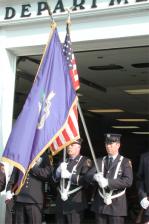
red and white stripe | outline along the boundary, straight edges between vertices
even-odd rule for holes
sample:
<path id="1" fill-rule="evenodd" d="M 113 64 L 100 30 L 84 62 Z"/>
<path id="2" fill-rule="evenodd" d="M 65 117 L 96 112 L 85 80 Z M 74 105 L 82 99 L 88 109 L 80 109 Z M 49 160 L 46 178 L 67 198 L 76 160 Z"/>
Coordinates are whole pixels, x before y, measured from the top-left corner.
<path id="1" fill-rule="evenodd" d="M 76 62 L 74 55 L 73 53 L 72 56 L 71 63 L 73 67 L 71 67 L 73 68 L 69 70 L 73 85 L 74 89 L 77 91 L 80 87 L 79 77 L 77 69 Z"/>
<path id="2" fill-rule="evenodd" d="M 79 134 L 78 119 L 77 105 L 75 104 L 71 109 L 68 116 L 66 123 L 56 139 L 53 142 L 50 147 L 51 150 L 53 155 L 57 154 L 59 151 L 68 145 L 76 139 L 79 138 Z"/>

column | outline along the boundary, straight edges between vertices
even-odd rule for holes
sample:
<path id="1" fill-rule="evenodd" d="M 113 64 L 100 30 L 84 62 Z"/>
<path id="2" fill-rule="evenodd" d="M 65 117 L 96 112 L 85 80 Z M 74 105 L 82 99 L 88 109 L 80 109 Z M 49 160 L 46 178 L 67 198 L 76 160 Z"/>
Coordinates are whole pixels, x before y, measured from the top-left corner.
<path id="1" fill-rule="evenodd" d="M 16 64 L 16 56 L 9 51 L 3 48 L 0 48 L 0 99 L 0 158 L 7 142 L 7 140 L 11 131 L 12 126 L 13 112 L 14 94 L 15 84 Z M 4 223 L 5 217 L 5 191 L 2 191 L 0 197 L 0 223 Z M 5 166 L 7 174 L 7 180 L 8 180 L 12 167 L 11 168 L 8 164 L 4 164 L 7 166 Z"/>

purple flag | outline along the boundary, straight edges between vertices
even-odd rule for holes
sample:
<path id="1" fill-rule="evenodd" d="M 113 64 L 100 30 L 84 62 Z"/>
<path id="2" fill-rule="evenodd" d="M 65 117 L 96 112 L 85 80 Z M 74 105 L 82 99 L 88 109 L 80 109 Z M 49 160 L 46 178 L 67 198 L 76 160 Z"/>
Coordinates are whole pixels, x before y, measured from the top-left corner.
<path id="1" fill-rule="evenodd" d="M 42 60 L 35 80 L 31 90 L 20 114 L 13 128 L 4 151 L 2 160 L 7 161 L 18 168 L 22 171 L 20 182 L 20 187 L 23 180 L 25 174 L 30 168 L 34 162 L 51 144 L 58 135 L 59 130 L 63 127 L 66 121 L 69 114 L 70 109 L 77 99 L 76 93 L 73 89 L 66 60 L 63 54 L 62 46 L 56 29 L 55 29 L 48 45 L 47 46 L 44 56 Z"/>

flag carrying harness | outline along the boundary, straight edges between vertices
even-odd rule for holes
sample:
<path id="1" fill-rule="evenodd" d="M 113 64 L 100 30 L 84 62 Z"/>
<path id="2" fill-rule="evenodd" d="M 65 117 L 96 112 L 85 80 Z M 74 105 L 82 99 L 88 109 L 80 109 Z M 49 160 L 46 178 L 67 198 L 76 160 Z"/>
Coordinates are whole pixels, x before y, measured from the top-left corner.
<path id="1" fill-rule="evenodd" d="M 126 188 L 122 191 L 116 194 L 112 195 L 114 190 L 111 190 L 108 194 L 103 187 L 102 191 L 103 189 L 103 193 L 101 192 L 99 188 L 98 187 L 98 192 L 103 199 L 104 199 L 104 203 L 108 205 L 112 203 L 112 199 L 122 196 L 125 192 L 126 190 Z M 120 167 L 121 164 L 124 157 L 122 156 L 121 156 L 117 165 L 114 176 L 113 180 L 114 179 L 115 179 L 117 178 Z M 104 165 L 106 157 L 107 156 L 103 157 L 102 164 L 102 173 L 104 173 Z"/>
<path id="2" fill-rule="evenodd" d="M 79 160 L 77 162 L 73 168 L 71 172 L 71 175 L 68 181 L 67 186 L 66 188 L 63 188 L 62 184 L 62 180 L 60 183 L 60 188 L 58 188 L 59 191 L 61 195 L 61 199 L 65 201 L 66 200 L 68 199 L 69 195 L 74 193 L 78 191 L 83 188 L 83 186 L 79 186 L 74 189 L 70 191 L 69 191 L 72 181 L 71 183 L 71 178 L 74 173 L 76 173 L 76 169 L 83 156 L 80 156 Z"/>

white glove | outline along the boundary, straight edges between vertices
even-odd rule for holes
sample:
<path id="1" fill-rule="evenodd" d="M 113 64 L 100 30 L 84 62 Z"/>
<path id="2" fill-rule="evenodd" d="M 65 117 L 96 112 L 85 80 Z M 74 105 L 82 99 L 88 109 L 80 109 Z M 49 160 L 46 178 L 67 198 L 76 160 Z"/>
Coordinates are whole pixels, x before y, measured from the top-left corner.
<path id="1" fill-rule="evenodd" d="M 43 158 L 41 157 L 40 156 L 36 162 L 36 165 L 39 166 L 42 162 Z"/>
<path id="2" fill-rule="evenodd" d="M 103 177 L 103 173 L 101 172 L 97 173 L 94 175 L 94 180 L 98 182 L 99 186 L 102 188 L 104 188 L 108 186 L 108 179 L 107 179 Z"/>
<path id="3" fill-rule="evenodd" d="M 14 192 L 13 194 L 10 190 L 6 192 L 6 201 L 9 200 L 11 200 L 13 198 L 14 194 Z"/>
<path id="4" fill-rule="evenodd" d="M 71 177 L 71 173 L 66 169 L 63 169 L 61 173 L 61 178 L 68 179 Z"/>
<path id="5" fill-rule="evenodd" d="M 142 207 L 142 208 L 147 209 L 149 205 L 149 199 L 148 201 L 147 197 L 146 197 L 142 199 L 140 203 Z"/>
<path id="6" fill-rule="evenodd" d="M 61 170 L 66 170 L 67 168 L 67 163 L 66 162 L 62 162 L 58 167 L 56 171 L 57 173 L 61 173 L 63 171 Z"/>
<path id="7" fill-rule="evenodd" d="M 101 188 L 104 188 L 108 186 L 108 179 L 107 179 L 103 177 L 99 179 L 101 180 L 98 182 L 98 183 Z"/>
<path id="8" fill-rule="evenodd" d="M 61 198 L 64 202 L 65 201 L 68 199 L 68 192 L 65 188 L 62 193 L 61 191 Z"/>
<path id="9" fill-rule="evenodd" d="M 32 164 L 32 168 L 35 166 L 39 166 L 41 163 L 43 159 L 44 158 L 40 157 L 36 160 L 38 161 L 36 161 Z"/>
<path id="10" fill-rule="evenodd" d="M 93 177 L 96 182 L 99 182 L 102 177 L 103 177 L 103 173 L 101 172 L 99 172 L 93 175 L 95 176 Z"/>
<path id="11" fill-rule="evenodd" d="M 67 163 L 66 162 L 62 162 L 60 165 L 61 171 L 62 173 L 62 171 L 67 169 Z"/>

